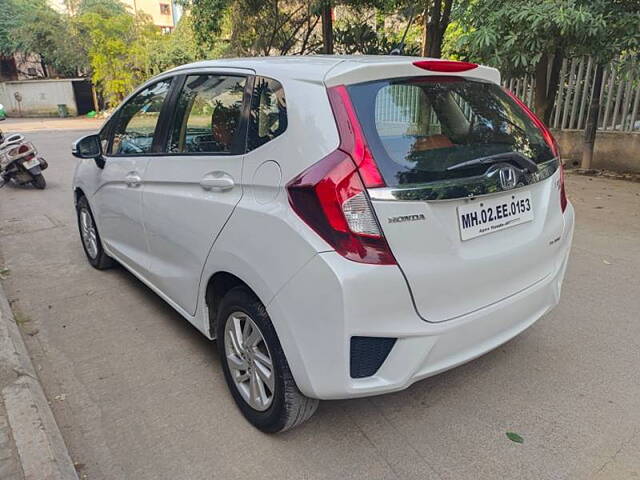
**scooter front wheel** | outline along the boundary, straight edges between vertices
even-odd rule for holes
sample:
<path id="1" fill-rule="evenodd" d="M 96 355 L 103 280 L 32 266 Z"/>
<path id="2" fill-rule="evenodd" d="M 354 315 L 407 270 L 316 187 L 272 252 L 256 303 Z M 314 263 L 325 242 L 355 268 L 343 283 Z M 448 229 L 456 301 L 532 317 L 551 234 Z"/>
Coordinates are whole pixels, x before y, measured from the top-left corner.
<path id="1" fill-rule="evenodd" d="M 41 174 L 37 174 L 39 175 L 34 176 L 32 182 L 31 182 L 34 187 L 41 190 L 45 189 L 46 185 L 46 181 L 43 175 Z"/>

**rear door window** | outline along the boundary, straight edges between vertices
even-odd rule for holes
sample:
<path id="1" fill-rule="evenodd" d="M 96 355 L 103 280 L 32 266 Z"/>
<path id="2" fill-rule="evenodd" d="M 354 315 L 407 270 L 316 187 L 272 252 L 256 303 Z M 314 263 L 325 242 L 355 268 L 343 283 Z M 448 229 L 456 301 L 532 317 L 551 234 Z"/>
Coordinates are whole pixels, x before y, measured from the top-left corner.
<path id="1" fill-rule="evenodd" d="M 521 108 L 497 84 L 454 77 L 415 77 L 411 78 L 377 81 L 349 86 L 349 92 L 370 147 L 387 185 L 393 187 L 459 179 L 483 175 L 489 167 L 489 163 L 479 163 L 472 161 L 500 154 L 514 152 L 521 155 L 512 157 L 521 164 L 521 156 L 537 164 L 553 160 L 553 154 L 538 128 Z"/>
<path id="2" fill-rule="evenodd" d="M 212 75 L 191 75 L 186 77 L 185 83 L 177 102 L 174 120 L 171 128 L 168 149 L 169 153 L 205 153 L 228 154 L 238 150 L 242 140 L 239 135 L 243 105 L 243 97 L 247 77 L 210 74 Z"/>

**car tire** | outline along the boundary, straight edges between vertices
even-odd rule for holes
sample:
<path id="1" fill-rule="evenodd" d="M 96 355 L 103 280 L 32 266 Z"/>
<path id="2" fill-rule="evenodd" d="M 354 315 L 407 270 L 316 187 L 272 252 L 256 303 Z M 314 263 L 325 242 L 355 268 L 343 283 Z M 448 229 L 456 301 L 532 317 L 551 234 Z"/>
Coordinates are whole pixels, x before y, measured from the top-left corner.
<path id="1" fill-rule="evenodd" d="M 83 248 L 90 264 L 95 268 L 99 270 L 103 270 L 108 269 L 114 266 L 115 261 L 104 252 L 99 234 L 91 209 L 85 196 L 80 196 L 76 205 L 78 225 Z"/>
<path id="2" fill-rule="evenodd" d="M 238 407 L 247 420 L 258 429 L 266 433 L 273 433 L 285 431 L 302 423 L 311 417 L 317 408 L 319 401 L 305 396 L 298 389 L 272 323 L 262 302 L 247 287 L 236 287 L 229 291 L 223 298 L 219 305 L 216 325 L 218 350 L 227 385 Z M 271 362 L 271 382 L 263 380 L 268 367 L 267 356 Z M 259 398 L 261 392 L 265 394 L 263 399 L 255 399 L 251 393 L 254 386 Z M 253 331 L 256 326 L 260 337 L 254 344 L 250 338 L 257 338 Z M 243 342 L 233 342 L 234 333 L 243 338 Z M 239 381 L 248 375 L 247 385 Z M 243 369 L 238 362 L 245 362 L 245 374 Z M 243 360 L 239 356 L 244 348 Z M 270 393 L 269 382 L 274 388 Z M 270 400 L 264 401 L 270 396 Z"/>
<path id="3" fill-rule="evenodd" d="M 31 182 L 33 186 L 37 189 L 38 189 L 42 190 L 46 188 L 46 181 L 43 175 L 41 174 L 37 174 L 39 175 L 34 176 L 32 182 Z"/>

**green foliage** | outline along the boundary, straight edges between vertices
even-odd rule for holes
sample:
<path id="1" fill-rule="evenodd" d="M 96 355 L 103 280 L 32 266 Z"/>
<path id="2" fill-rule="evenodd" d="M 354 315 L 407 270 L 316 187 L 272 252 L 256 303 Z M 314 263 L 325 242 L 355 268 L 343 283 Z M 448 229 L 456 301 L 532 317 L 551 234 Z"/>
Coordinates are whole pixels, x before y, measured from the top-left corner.
<path id="1" fill-rule="evenodd" d="M 576 0 L 479 0 L 471 3 L 467 9 L 458 20 L 464 29 L 456 47 L 465 52 L 472 58 L 501 68 L 505 73 L 512 74 L 531 73 L 540 60 L 542 55 L 559 52 L 563 55 L 570 54 L 582 45 L 589 44 L 601 33 L 604 25 L 603 19 L 589 8 Z"/>
<path id="2" fill-rule="evenodd" d="M 360 54 L 383 55 L 388 54 L 401 43 L 404 30 L 400 29 L 388 30 L 381 28 L 376 30 L 369 23 L 362 23 L 351 20 L 347 20 L 337 24 L 334 28 L 335 42 L 335 47 L 336 53 L 351 54 Z M 420 43 L 417 41 L 415 32 L 420 27 L 412 27 L 405 40 L 405 46 L 403 52 L 406 55 L 418 55 L 420 51 Z"/>
<path id="3" fill-rule="evenodd" d="M 149 47 L 149 57 L 148 61 L 151 71 L 156 74 L 177 66 L 203 59 L 207 57 L 207 51 L 199 47 L 194 40 L 194 34 L 191 16 L 184 16 L 180 21 L 174 31 L 169 35 L 161 35 L 155 37 Z"/>
<path id="4" fill-rule="evenodd" d="M 591 55 L 602 64 L 606 64 L 620 56 L 629 58 L 640 51 L 640 0 L 580 0 L 601 20 L 598 33 L 592 38 L 590 43 L 578 46 L 579 53 Z"/>
<path id="5" fill-rule="evenodd" d="M 179 3 L 190 10 L 192 21 L 192 28 L 195 35 L 196 42 L 200 45 L 206 48 L 215 48 L 216 44 L 216 37 L 220 35 L 223 24 L 223 20 L 231 3 L 231 0 L 180 0 Z"/>
<path id="6" fill-rule="evenodd" d="M 51 8 L 45 0 L 6 0 L 6 8 L 0 9 L 0 52 L 7 55 L 19 52 L 35 54 L 40 56 L 44 64 L 54 68 L 60 75 L 75 75 L 79 69 L 86 65 L 85 59 L 74 40 L 65 34 L 71 27 L 69 19 Z"/>
<path id="7" fill-rule="evenodd" d="M 465 33 L 464 27 L 457 21 L 451 21 L 444 35 L 442 51 L 443 53 L 443 58 L 455 60 L 461 60 L 470 56 L 470 55 L 461 45 L 460 39 Z"/>
<path id="8" fill-rule="evenodd" d="M 23 9 L 23 4 L 14 0 L 3 0 L 3 5 L 0 9 L 0 54 L 8 55 L 14 53 L 15 49 L 15 39 L 11 32 L 20 25 Z"/>
<path id="9" fill-rule="evenodd" d="M 46 4 L 25 10 L 23 14 L 20 25 L 11 31 L 14 38 L 14 48 L 18 51 L 34 53 L 40 56 L 43 63 L 49 67 L 53 67 L 58 74 L 65 76 L 76 76 L 78 71 L 86 66 L 86 58 L 72 37 L 61 33 L 68 32 L 72 27 L 68 17 L 61 15 Z"/>
<path id="10" fill-rule="evenodd" d="M 78 20 L 82 30 L 88 34 L 90 41 L 88 52 L 93 80 L 103 93 L 108 103 L 113 104 L 119 102 L 139 83 L 149 77 L 152 72 L 152 67 L 149 61 L 149 47 L 157 42 L 161 34 L 147 16 L 139 15 L 135 17 L 128 13 L 114 13 L 110 16 L 106 17 L 92 11 L 85 11 Z"/>
<path id="11" fill-rule="evenodd" d="M 469 2 L 466 9 L 457 12 L 457 21 L 462 30 L 455 46 L 449 44 L 448 51 L 455 50 L 467 57 L 499 67 L 506 73 L 516 75 L 532 72 L 543 55 L 556 54 L 563 56 L 591 55 L 603 62 L 609 61 L 626 49 L 637 49 L 640 44 L 640 2 L 635 0 L 476 0 Z"/>
<path id="12" fill-rule="evenodd" d="M 182 4 L 189 8 L 193 19 L 193 27 L 198 44 L 221 56 L 308 54 L 320 52 L 322 43 L 320 23 L 322 0 L 181 0 Z M 334 28 L 336 51 L 344 53 L 387 53 L 400 42 L 404 30 L 386 31 L 372 26 L 384 23 L 384 14 L 401 12 L 408 18 L 409 12 L 417 10 L 415 4 L 406 0 L 336 0 L 331 2 L 333 6 L 348 7 L 353 13 L 349 18 L 340 20 Z M 416 53 L 420 35 L 420 27 L 414 26 L 409 32 L 407 39 L 408 51 Z"/>
<path id="13" fill-rule="evenodd" d="M 524 443 L 524 440 L 522 436 L 514 432 L 506 432 L 506 436 L 512 441 L 520 444 Z"/>
<path id="14" fill-rule="evenodd" d="M 319 28 L 321 0 L 291 0 L 284 2 L 277 0 L 236 0 L 230 7 L 230 22 L 229 53 L 235 55 L 270 55 L 305 54 L 319 51 L 321 43 Z"/>
<path id="15" fill-rule="evenodd" d="M 105 18 L 110 18 L 119 15 L 129 13 L 127 6 L 118 0 L 79 0 L 73 1 L 70 6 L 75 16 L 81 16 L 87 13 L 93 13 Z"/>

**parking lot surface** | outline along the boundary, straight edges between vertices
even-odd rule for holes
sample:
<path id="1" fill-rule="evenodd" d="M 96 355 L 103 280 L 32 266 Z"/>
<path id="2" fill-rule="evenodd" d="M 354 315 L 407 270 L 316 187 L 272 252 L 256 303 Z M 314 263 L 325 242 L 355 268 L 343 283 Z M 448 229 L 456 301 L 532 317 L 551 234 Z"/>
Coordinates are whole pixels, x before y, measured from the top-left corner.
<path id="1" fill-rule="evenodd" d="M 0 189 L 0 270 L 6 268 L 4 284 L 64 438 L 81 477 L 91 479 L 448 479 L 623 479 L 640 477 L 640 183 L 567 175 L 567 190 L 578 214 L 574 245 L 560 305 L 519 337 L 473 362 L 418 383 L 403 392 L 357 400 L 322 402 L 316 415 L 300 428 L 277 436 L 264 435 L 250 426 L 236 409 L 226 387 L 213 342 L 209 342 L 159 298 L 121 267 L 99 273 L 86 262 L 77 230 L 70 185 L 76 159 L 70 155 L 70 143 L 84 131 L 47 131 L 27 134 L 49 162 L 46 191 L 8 186 Z M 505 432 L 516 432 L 524 438 L 522 445 L 508 439 Z M 383 302 L 382 295 L 371 298 Z"/>

